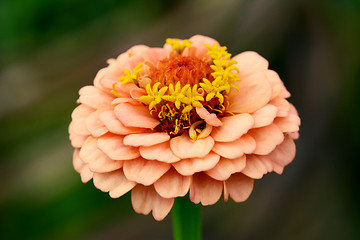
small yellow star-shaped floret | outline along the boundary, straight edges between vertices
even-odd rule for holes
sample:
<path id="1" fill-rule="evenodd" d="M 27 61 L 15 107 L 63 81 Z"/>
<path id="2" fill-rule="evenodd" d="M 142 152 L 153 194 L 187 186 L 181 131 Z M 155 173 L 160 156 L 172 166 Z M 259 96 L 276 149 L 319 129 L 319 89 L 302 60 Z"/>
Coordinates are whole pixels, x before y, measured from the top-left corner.
<path id="1" fill-rule="evenodd" d="M 181 42 L 180 43 L 180 39 L 174 39 L 168 38 L 167 40 L 166 38 L 166 43 L 170 45 L 171 45 L 172 49 L 178 53 L 181 54 L 186 47 L 190 47 L 191 41 L 186 39 Z"/>
<path id="2" fill-rule="evenodd" d="M 191 111 L 194 107 L 203 107 L 203 106 L 200 102 L 200 101 L 204 101 L 204 98 L 198 93 L 197 84 L 195 84 L 192 88 L 191 90 L 190 86 L 187 90 L 186 95 L 182 102 L 188 105 L 183 109 L 182 113 L 186 113 Z"/>
<path id="3" fill-rule="evenodd" d="M 125 76 L 120 77 L 119 80 L 120 82 L 121 80 L 123 85 L 129 83 L 133 83 L 137 84 L 138 82 L 138 73 L 142 71 L 144 71 L 145 70 L 141 68 L 142 63 L 138 63 L 140 64 L 137 64 L 132 73 L 131 72 L 129 69 L 126 69 L 124 70 Z"/>
<path id="4" fill-rule="evenodd" d="M 160 103 L 164 95 L 168 89 L 168 87 L 163 87 L 159 90 L 158 88 L 161 83 L 158 82 L 154 84 L 152 88 L 151 88 L 150 84 L 147 84 L 146 87 L 146 92 L 149 94 L 146 96 L 142 96 L 138 99 L 141 101 L 147 103 L 149 103 L 149 110 L 150 110 L 156 105 Z"/>
<path id="5" fill-rule="evenodd" d="M 215 42 L 212 46 L 208 44 L 203 45 L 209 49 L 210 50 L 206 53 L 213 59 L 220 59 L 222 58 L 226 60 L 230 59 L 231 55 L 231 54 L 227 52 L 227 48 L 225 46 L 221 47 L 216 43 Z"/>

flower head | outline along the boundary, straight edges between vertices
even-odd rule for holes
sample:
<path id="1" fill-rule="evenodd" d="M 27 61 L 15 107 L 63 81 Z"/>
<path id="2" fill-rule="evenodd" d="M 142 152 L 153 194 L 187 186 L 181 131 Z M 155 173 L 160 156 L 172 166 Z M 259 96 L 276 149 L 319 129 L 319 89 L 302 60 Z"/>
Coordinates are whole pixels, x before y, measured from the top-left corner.
<path id="1" fill-rule="evenodd" d="M 80 89 L 79 106 L 72 112 L 72 121 L 69 127 L 70 139 L 74 149 L 73 162 L 75 170 L 79 172 L 83 183 L 93 179 L 94 185 L 101 190 L 109 193 L 114 199 L 130 191 L 133 208 L 138 213 L 147 214 L 151 212 L 156 220 L 162 220 L 171 209 L 175 198 L 185 196 L 188 192 L 191 201 L 197 204 L 210 205 L 216 203 L 224 192 L 225 202 L 229 197 L 238 202 L 246 201 L 252 191 L 254 179 L 260 179 L 265 174 L 272 171 L 281 174 L 285 166 L 291 162 L 295 156 L 295 145 L 293 140 L 298 138 L 300 119 L 295 108 L 285 99 L 290 96 L 276 72 L 268 69 L 268 62 L 255 52 L 244 52 L 233 57 L 213 39 L 198 35 L 186 40 L 168 39 L 163 48 L 152 48 L 144 46 L 135 46 L 115 59 L 109 60 L 109 66 L 100 70 L 94 80 L 94 85 L 84 87 Z"/>

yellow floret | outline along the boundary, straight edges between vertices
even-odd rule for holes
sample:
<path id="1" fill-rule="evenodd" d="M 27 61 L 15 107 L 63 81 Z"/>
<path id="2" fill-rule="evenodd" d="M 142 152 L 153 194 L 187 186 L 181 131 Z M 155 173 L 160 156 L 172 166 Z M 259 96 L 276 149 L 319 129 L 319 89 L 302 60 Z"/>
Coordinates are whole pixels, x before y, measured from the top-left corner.
<path id="1" fill-rule="evenodd" d="M 171 45 L 172 49 L 180 54 L 180 53 L 184 52 L 183 51 L 186 47 L 190 47 L 191 41 L 186 39 L 181 42 L 180 43 L 180 39 L 174 39 L 168 38 L 167 40 L 166 38 L 166 43 L 170 45 Z"/>

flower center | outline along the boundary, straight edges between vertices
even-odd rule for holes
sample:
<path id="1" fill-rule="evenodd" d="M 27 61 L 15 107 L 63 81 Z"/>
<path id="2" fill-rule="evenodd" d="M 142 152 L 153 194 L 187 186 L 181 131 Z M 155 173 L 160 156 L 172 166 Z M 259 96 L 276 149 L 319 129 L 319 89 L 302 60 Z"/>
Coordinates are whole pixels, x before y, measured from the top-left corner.
<path id="1" fill-rule="evenodd" d="M 174 86 L 179 81 L 181 86 L 185 86 L 186 84 L 190 84 L 190 86 L 194 86 L 195 84 L 199 84 L 202 79 L 205 78 L 209 79 L 211 82 L 215 78 L 210 74 L 215 71 L 211 69 L 209 62 L 206 62 L 194 57 L 188 57 L 175 54 L 159 62 L 157 67 L 152 67 L 149 76 L 151 80 L 151 86 L 157 82 L 161 82 L 161 86 L 169 86 L 171 82 Z"/>
<path id="2" fill-rule="evenodd" d="M 116 91 L 115 86 L 121 82 L 122 84 L 133 83 L 141 87 L 145 87 L 147 95 L 141 96 L 138 100 L 149 106 L 150 113 L 153 117 L 158 119 L 160 123 L 154 130 L 158 132 L 166 132 L 172 137 L 188 132 L 190 137 L 195 141 L 196 139 L 206 137 L 211 131 L 212 126 L 208 125 L 196 112 L 199 111 L 206 115 L 206 112 L 213 113 L 218 117 L 226 116 L 231 113 L 226 110 L 229 104 L 227 95 L 231 88 L 239 89 L 235 82 L 240 80 L 238 74 L 239 70 L 235 65 L 237 62 L 231 59 L 231 55 L 226 51 L 226 47 L 220 47 L 217 43 L 212 46 L 205 44 L 204 46 L 210 50 L 206 53 L 212 58 L 207 61 L 202 60 L 196 57 L 186 56 L 181 55 L 185 48 L 190 47 L 191 42 L 187 40 L 182 41 L 169 39 L 167 41 L 173 49 L 169 57 L 158 62 L 157 66 L 151 66 L 149 70 L 139 79 L 139 72 L 144 71 L 141 67 L 142 63 L 140 63 L 131 71 L 127 69 L 124 71 L 125 75 L 119 78 L 119 82 L 113 84 L 113 92 L 116 96 L 121 97 Z"/>

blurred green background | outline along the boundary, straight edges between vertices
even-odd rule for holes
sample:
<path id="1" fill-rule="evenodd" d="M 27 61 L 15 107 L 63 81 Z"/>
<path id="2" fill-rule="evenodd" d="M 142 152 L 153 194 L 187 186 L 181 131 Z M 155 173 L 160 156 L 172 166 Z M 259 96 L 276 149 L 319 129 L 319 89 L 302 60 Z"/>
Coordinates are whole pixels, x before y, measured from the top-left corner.
<path id="1" fill-rule="evenodd" d="M 225 204 L 221 201 L 213 206 L 203 208 L 203 235 L 205 239 L 360 239 L 359 175 L 360 121 L 360 1 L 321 0 L 307 1 L 256 0 L 250 1 L 222 0 L 152 1 L 138 0 L 134 1 L 2 0 L 0 6 L 0 239 L 172 239 L 171 216 L 158 223 L 150 216 L 137 215 L 132 209 L 129 194 L 115 200 L 95 188 L 91 182 L 83 184 L 72 166 L 72 148 L 69 143 L 67 129 L 80 87 L 90 84 L 98 70 L 106 65 L 106 59 L 115 57 L 137 43 L 153 47 L 162 46 L 167 37 L 188 38 L 195 34 L 202 34 L 215 38 L 234 55 L 246 50 L 257 51 L 270 61 L 270 67 L 279 73 L 292 95 L 290 100 L 298 109 L 302 119 L 301 136 L 297 143 L 297 155 L 295 161 L 286 168 L 282 177 L 272 173 L 255 182 L 255 189 L 247 202 L 238 204 L 231 201 Z"/>

